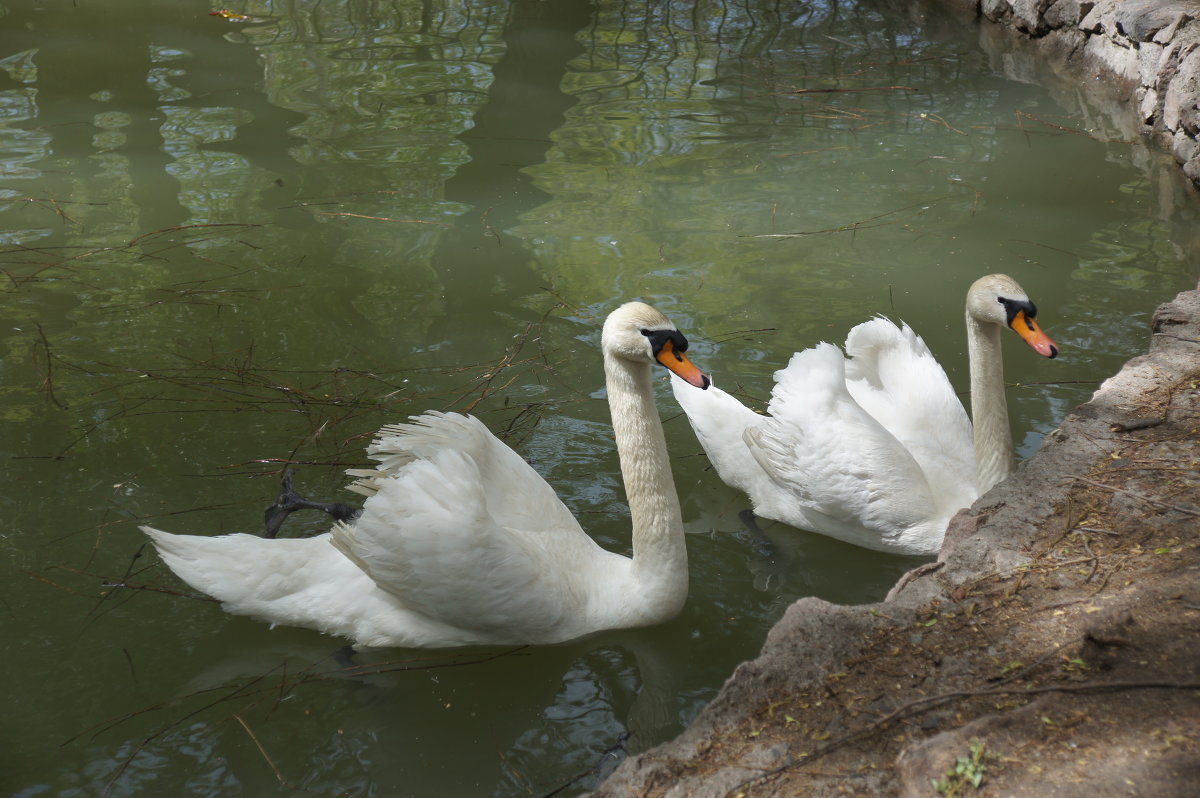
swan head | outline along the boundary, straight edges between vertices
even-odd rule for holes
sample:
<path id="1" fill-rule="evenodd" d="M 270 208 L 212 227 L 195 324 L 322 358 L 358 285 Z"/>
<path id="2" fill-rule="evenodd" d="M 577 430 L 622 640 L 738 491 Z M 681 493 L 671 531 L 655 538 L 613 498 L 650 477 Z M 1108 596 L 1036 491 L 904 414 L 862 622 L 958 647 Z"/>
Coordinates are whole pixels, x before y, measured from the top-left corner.
<path id="1" fill-rule="evenodd" d="M 993 274 L 977 279 L 967 293 L 967 314 L 979 322 L 1005 326 L 1013 330 L 1032 348 L 1044 357 L 1055 358 L 1059 351 L 1057 344 L 1042 330 L 1036 319 L 1037 309 L 1021 287 L 1013 278 L 1002 274 Z"/>
<path id="2" fill-rule="evenodd" d="M 606 356 L 617 357 L 637 362 L 657 362 L 693 386 L 706 390 L 712 382 L 709 376 L 696 367 L 685 354 L 689 342 L 669 319 L 650 305 L 639 302 L 630 302 L 622 305 L 609 314 L 604 324 L 602 336 L 602 348 Z"/>

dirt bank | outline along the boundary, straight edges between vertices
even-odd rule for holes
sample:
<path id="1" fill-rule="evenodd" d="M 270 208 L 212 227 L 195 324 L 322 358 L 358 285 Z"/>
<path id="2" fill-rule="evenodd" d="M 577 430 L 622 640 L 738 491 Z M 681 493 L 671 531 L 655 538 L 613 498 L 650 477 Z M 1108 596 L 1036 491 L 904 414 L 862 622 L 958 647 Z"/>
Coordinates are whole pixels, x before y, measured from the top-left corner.
<path id="1" fill-rule="evenodd" d="M 953 520 L 940 561 L 914 573 L 881 604 L 849 608 L 810 598 L 796 602 L 770 634 L 760 657 L 739 667 L 716 699 L 678 739 L 626 761 L 593 796 L 936 795 L 935 779 L 950 796 L 978 776 L 980 796 L 1194 796 L 1200 771 L 1200 292 L 1191 291 L 1157 310 L 1149 355 L 1134 359 L 1069 416 L 1018 473 Z"/>

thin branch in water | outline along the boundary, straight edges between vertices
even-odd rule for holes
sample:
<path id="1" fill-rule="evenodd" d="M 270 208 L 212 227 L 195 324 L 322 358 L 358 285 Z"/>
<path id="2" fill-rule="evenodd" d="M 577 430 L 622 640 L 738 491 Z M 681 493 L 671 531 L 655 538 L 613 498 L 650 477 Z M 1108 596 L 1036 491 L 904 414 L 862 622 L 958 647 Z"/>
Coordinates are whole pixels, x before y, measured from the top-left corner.
<path id="1" fill-rule="evenodd" d="M 853 93 L 895 91 L 917 91 L 914 87 L 899 85 L 891 86 L 861 87 L 821 88 L 812 88 L 788 90 L 769 93 L 768 96 L 778 96 L 832 93 Z"/>
<path id="2" fill-rule="evenodd" d="M 746 340 L 753 336 L 768 334 L 778 334 L 778 328 L 747 328 L 749 329 L 731 331 L 712 335 L 710 338 L 714 343 L 725 343 L 732 340 L 739 339 Z"/>
<path id="3" fill-rule="evenodd" d="M 302 208 L 317 205 L 332 205 L 344 200 L 373 196 L 401 196 L 407 198 L 411 196 L 408 192 L 393 190 L 373 190 L 375 191 L 356 192 L 298 201 L 290 205 L 279 206 L 279 209 Z"/>
<path id="4" fill-rule="evenodd" d="M 480 221 L 484 229 L 484 234 L 493 236 L 497 241 L 498 247 L 502 248 L 503 244 L 503 241 L 500 235 L 488 221 L 488 217 L 494 208 L 489 207 L 480 217 Z"/>
<path id="5" fill-rule="evenodd" d="M 748 234 L 739 237 L 785 239 L 806 237 L 825 234 L 847 232 L 855 233 L 859 230 L 906 223 L 903 219 L 888 220 L 888 218 L 913 209 L 919 209 L 913 215 L 920 216 L 934 204 L 951 198 L 945 197 L 925 202 L 915 203 L 847 224 L 815 231 L 780 234 Z"/>
<path id="6" fill-rule="evenodd" d="M 1029 130 L 1023 125 L 1023 120 L 1028 119 L 1041 125 L 1073 135 L 1078 135 L 1102 143 L 1129 143 L 1121 140 L 1102 139 L 1084 130 L 1068 127 L 1048 121 L 1018 109 L 1014 111 L 1018 127 L 1025 135 L 1026 141 L 1030 144 Z"/>
<path id="7" fill-rule="evenodd" d="M 73 205 L 104 206 L 108 203 L 73 201 L 66 201 L 48 197 L 21 197 L 0 200 L 0 206 L 22 204 L 44 207 L 48 206 L 58 217 L 73 224 L 79 224 L 79 222 L 65 213 L 62 208 L 63 205 Z"/>
<path id="8" fill-rule="evenodd" d="M 1066 255 L 1077 260 L 1080 260 L 1080 255 L 1074 252 L 1049 245 L 1044 243 L 1021 239 L 1012 239 L 1016 243 L 1021 243 L 1046 249 Z"/>
<path id="9" fill-rule="evenodd" d="M 166 227 L 137 236 L 121 248 L 130 249 L 143 240 L 162 237 L 169 233 L 204 228 L 258 228 L 264 225 L 252 223 L 200 223 L 194 224 Z"/>
<path id="10" fill-rule="evenodd" d="M 631 732 L 624 732 L 618 736 L 616 743 L 604 751 L 595 765 L 587 770 L 579 773 L 549 792 L 543 794 L 540 798 L 552 798 L 581 780 L 591 775 L 605 771 L 606 762 L 610 757 L 619 762 L 617 758 L 617 752 L 623 752 L 628 755 L 625 744 L 631 736 Z M 614 766 L 609 766 L 609 770 Z"/>
<path id="11" fill-rule="evenodd" d="M 965 136 L 970 135 L 965 132 L 952 126 L 942 117 L 935 113 L 922 112 L 918 114 L 918 118 L 927 121 L 935 122 L 960 135 Z"/>
<path id="12" fill-rule="evenodd" d="M 235 713 L 233 716 L 243 728 L 258 749 L 263 758 L 271 768 L 278 782 L 284 786 L 292 786 L 283 775 L 272 759 L 259 739 L 247 723 L 240 715 Z"/>
<path id="13" fill-rule="evenodd" d="M 43 380 L 42 385 L 52 403 L 60 409 L 67 410 L 69 406 L 60 401 L 55 394 L 53 381 L 52 364 L 54 357 L 50 345 L 40 322 L 36 322 L 36 326 L 46 358 L 46 372 Z"/>
<path id="14" fill-rule="evenodd" d="M 152 742 L 172 729 L 183 724 L 187 720 L 199 714 L 209 708 L 231 699 L 246 689 L 267 677 L 272 671 L 268 671 L 244 685 L 236 687 L 227 695 L 221 696 L 206 704 L 184 715 L 172 722 L 156 730 L 136 744 L 128 755 L 115 770 L 102 791 L 101 796 L 107 795 L 112 788 L 133 762 L 136 757 Z"/>
<path id="15" fill-rule="evenodd" d="M 135 689 L 140 690 L 140 684 L 131 654 L 128 649 L 123 647 L 121 650 L 126 660 Z"/>
<path id="16" fill-rule="evenodd" d="M 340 212 L 318 211 L 315 213 L 321 216 L 357 218 L 362 219 L 395 223 L 420 224 L 436 226 L 446 228 L 452 227 L 450 225 L 440 222 L 415 219 L 402 219 L 386 217 L 374 216 L 348 212 Z"/>

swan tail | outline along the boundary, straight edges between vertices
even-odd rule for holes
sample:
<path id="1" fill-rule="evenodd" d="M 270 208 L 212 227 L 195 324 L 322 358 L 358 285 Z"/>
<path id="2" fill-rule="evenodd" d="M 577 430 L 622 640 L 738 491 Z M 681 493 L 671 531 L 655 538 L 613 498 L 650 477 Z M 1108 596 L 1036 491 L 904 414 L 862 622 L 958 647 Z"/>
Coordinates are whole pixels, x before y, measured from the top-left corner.
<path id="1" fill-rule="evenodd" d="M 251 535 L 205 536 L 172 534 L 143 525 L 140 529 L 150 538 L 164 563 L 181 579 L 194 589 L 225 602 L 236 603 L 242 598 L 258 575 L 255 570 L 263 561 L 259 558 L 246 556 L 251 545 Z"/>
<path id="2" fill-rule="evenodd" d="M 327 547 L 325 535 L 312 538 L 288 539 L 267 539 L 249 534 L 210 536 L 172 534 L 143 525 L 140 529 L 150 538 L 164 563 L 181 579 L 193 588 L 222 602 L 229 611 L 255 615 L 253 605 L 290 593 L 296 571 L 317 560 Z"/>

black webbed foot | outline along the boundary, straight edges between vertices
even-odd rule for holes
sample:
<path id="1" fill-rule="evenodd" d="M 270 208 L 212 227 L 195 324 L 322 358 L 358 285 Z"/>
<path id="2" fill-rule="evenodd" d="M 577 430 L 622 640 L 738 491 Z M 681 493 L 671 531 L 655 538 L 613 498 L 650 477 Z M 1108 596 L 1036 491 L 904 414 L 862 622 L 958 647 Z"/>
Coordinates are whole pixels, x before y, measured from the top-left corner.
<path id="1" fill-rule="evenodd" d="M 619 735 L 615 744 L 604 751 L 601 755 L 593 771 L 606 778 L 629 754 L 625 744 L 631 736 L 631 732 L 624 732 Z"/>
<path id="2" fill-rule="evenodd" d="M 360 667 L 354 659 L 357 653 L 353 645 L 344 645 L 334 650 L 331 656 L 336 663 L 343 669 L 356 669 Z"/>
<path id="3" fill-rule="evenodd" d="M 788 559 L 773 540 L 766 534 L 758 523 L 758 518 L 750 508 L 739 512 L 739 519 L 750 535 L 756 558 L 751 564 L 751 570 L 755 574 L 754 585 L 756 589 L 764 591 L 781 588 L 786 578 Z"/>
<path id="4" fill-rule="evenodd" d="M 293 469 L 287 468 L 283 475 L 280 493 L 274 504 L 267 508 L 264 513 L 265 538 L 275 538 L 284 521 L 294 511 L 304 509 L 316 509 L 326 513 L 338 521 L 349 521 L 357 515 L 359 509 L 340 503 L 321 503 L 308 500 L 296 493 L 292 487 Z"/>
<path id="5" fill-rule="evenodd" d="M 738 516 L 745 529 L 749 532 L 758 554 L 766 560 L 777 560 L 777 550 L 772 540 L 767 536 L 758 523 L 758 518 L 750 508 L 739 511 Z"/>

